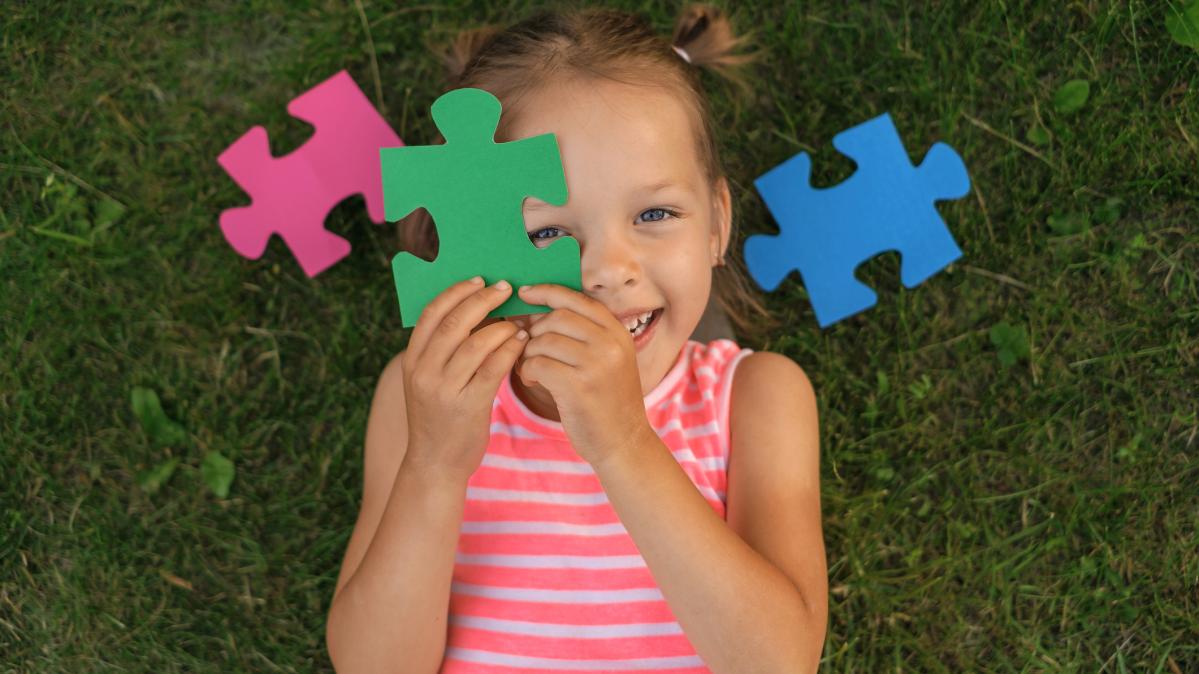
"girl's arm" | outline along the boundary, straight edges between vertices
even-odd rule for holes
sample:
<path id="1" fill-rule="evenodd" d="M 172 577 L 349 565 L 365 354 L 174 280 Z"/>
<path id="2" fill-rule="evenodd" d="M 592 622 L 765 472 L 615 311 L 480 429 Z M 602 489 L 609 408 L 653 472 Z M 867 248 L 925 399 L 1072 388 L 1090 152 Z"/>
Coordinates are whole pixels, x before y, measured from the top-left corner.
<path id="1" fill-rule="evenodd" d="M 760 351 L 746 358 L 736 369 L 730 414 L 731 440 L 726 523 L 707 503 L 659 437 L 651 433 L 627 451 L 614 452 L 594 467 L 603 487 L 692 645 L 714 674 L 738 674 L 752 672 L 817 672 L 825 636 L 827 616 L 827 572 L 820 517 L 818 420 L 814 391 L 799 366 L 785 356 Z"/>
<path id="2" fill-rule="evenodd" d="M 394 672 L 432 674 L 438 671 L 443 660 L 454 557 L 465 504 L 466 482 L 404 461 L 408 438 L 401 359 L 396 355 L 381 375 L 369 415 L 364 464 L 364 496 L 359 518 L 349 543 L 326 624 L 326 640 L 331 660 L 339 673 Z"/>

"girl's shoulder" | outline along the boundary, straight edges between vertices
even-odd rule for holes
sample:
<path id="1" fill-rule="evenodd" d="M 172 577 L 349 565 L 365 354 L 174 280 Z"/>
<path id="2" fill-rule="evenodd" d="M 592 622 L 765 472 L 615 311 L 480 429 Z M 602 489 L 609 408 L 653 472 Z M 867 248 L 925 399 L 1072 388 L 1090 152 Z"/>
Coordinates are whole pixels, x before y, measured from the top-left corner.
<path id="1" fill-rule="evenodd" d="M 806 411 L 815 409 L 815 392 L 807 373 L 795 360 L 784 354 L 764 350 L 756 351 L 745 349 L 741 351 L 731 387 L 731 397 L 738 402 L 738 406 L 755 410 L 778 409 L 780 398 L 799 405 Z"/>
<path id="2" fill-rule="evenodd" d="M 790 357 L 780 353 L 743 347 L 730 338 L 717 338 L 706 342 L 691 340 L 683 347 L 688 350 L 684 355 L 693 370 L 709 367 L 729 368 L 735 366 L 738 372 L 746 372 L 741 377 L 764 383 L 770 379 L 769 375 L 773 374 L 782 379 L 790 378 L 794 380 L 807 381 L 807 376 L 802 367 Z"/>

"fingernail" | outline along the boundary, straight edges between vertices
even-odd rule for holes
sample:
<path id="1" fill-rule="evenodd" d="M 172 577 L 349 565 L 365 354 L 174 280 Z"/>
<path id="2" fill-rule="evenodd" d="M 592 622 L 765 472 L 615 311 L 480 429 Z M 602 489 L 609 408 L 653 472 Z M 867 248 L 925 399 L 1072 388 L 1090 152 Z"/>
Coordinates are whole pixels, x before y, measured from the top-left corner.
<path id="1" fill-rule="evenodd" d="M 495 287 L 500 290 L 506 290 L 510 287 L 507 281 L 502 280 L 495 284 Z"/>
<path id="2" fill-rule="evenodd" d="M 530 286 L 521 286 L 518 291 L 518 292 L 523 293 L 527 292 L 529 290 Z"/>
<path id="3" fill-rule="evenodd" d="M 483 280 L 481 276 L 476 276 L 471 279 L 470 278 L 471 283 L 477 285 L 482 284 Z"/>
<path id="4" fill-rule="evenodd" d="M 526 331 L 522 329 L 516 334 L 516 338 L 520 341 L 523 341 L 527 339 L 528 335 Z"/>

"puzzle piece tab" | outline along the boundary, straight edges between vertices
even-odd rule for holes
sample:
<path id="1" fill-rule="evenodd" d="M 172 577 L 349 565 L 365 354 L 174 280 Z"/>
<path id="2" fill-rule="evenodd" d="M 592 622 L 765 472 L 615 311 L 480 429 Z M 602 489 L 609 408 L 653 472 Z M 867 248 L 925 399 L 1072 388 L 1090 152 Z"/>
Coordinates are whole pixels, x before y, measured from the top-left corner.
<path id="1" fill-rule="evenodd" d="M 224 210 L 220 217 L 220 227 L 230 245 L 244 257 L 260 259 L 272 234 L 278 234 L 290 249 L 307 275 L 312 278 L 350 253 L 350 242 L 324 228 L 325 218 L 338 203 L 355 194 L 363 194 L 371 221 L 381 224 L 384 212 L 378 157 L 379 147 L 404 145 L 345 70 L 340 72 L 290 102 L 288 113 L 316 127 L 313 136 L 295 151 L 280 157 L 271 156 L 266 128 L 256 125 L 226 149 L 216 160 L 253 201 L 249 206 Z"/>
<path id="2" fill-rule="evenodd" d="M 743 252 L 751 275 L 759 286 L 770 292 L 793 270 L 799 271 L 821 328 L 875 305 L 877 294 L 854 277 L 854 270 L 861 263 L 885 251 L 896 250 L 901 254 L 901 282 L 911 289 L 961 256 L 961 251 L 934 206 L 934 201 L 960 198 L 969 192 L 970 182 L 964 163 L 950 145 L 935 143 L 917 168 L 910 162 L 890 115 L 886 113 L 835 135 L 833 147 L 857 163 L 857 172 L 840 184 L 826 189 L 813 189 L 809 182 L 811 162 L 807 153 L 798 154 L 757 179 L 754 183 L 781 230 L 778 236 L 760 235 L 748 237 Z"/>
<path id="3" fill-rule="evenodd" d="M 442 145 L 384 148 L 379 151 L 387 221 L 399 220 L 418 207 L 425 207 L 434 218 L 439 239 L 437 259 L 429 262 L 403 251 L 393 257 L 392 268 L 404 327 L 414 326 L 425 306 L 450 285 L 480 274 L 488 285 L 504 278 L 514 287 L 549 282 L 581 290 L 581 258 L 577 239 L 562 236 L 545 248 L 536 247 L 524 228 L 523 201 L 529 195 L 556 206 L 566 204 L 567 189 L 557 141 L 551 133 L 511 142 L 497 143 L 493 140 L 501 115 L 501 104 L 490 92 L 466 87 L 445 93 L 432 105 L 432 115 L 446 142 Z M 525 304 L 514 291 L 507 300 L 487 315 L 493 317 L 549 312 L 549 306 Z"/>

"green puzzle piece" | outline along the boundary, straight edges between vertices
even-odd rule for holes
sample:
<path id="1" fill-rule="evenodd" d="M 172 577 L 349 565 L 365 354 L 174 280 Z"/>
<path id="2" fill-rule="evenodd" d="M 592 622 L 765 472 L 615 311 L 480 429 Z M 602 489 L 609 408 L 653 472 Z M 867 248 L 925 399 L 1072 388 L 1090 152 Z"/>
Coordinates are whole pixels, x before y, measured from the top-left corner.
<path id="1" fill-rule="evenodd" d="M 493 95 L 480 89 L 464 88 L 444 93 L 432 106 L 432 117 L 446 140 L 444 145 L 380 148 L 385 220 L 396 221 L 422 205 L 432 214 L 437 228 L 440 250 L 432 263 L 402 251 L 391 262 L 404 327 L 414 326 L 425 306 L 450 285 L 480 274 L 488 285 L 504 278 L 516 289 L 523 285 L 553 283 L 581 290 L 581 258 L 577 239 L 562 236 L 551 245 L 538 249 L 525 232 L 522 208 L 525 197 L 533 196 L 553 205 L 565 205 L 568 195 L 559 150 L 553 133 L 506 143 L 494 142 L 502 105 Z M 549 312 L 549 307 L 524 303 L 515 293 L 487 316 L 494 317 Z"/>

